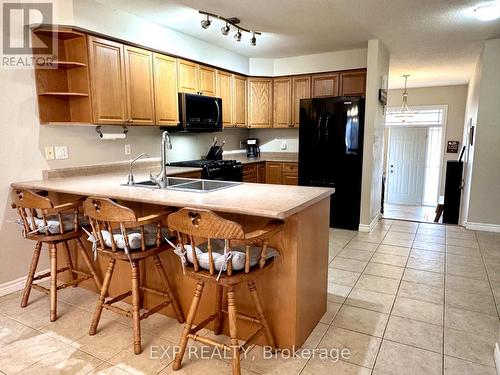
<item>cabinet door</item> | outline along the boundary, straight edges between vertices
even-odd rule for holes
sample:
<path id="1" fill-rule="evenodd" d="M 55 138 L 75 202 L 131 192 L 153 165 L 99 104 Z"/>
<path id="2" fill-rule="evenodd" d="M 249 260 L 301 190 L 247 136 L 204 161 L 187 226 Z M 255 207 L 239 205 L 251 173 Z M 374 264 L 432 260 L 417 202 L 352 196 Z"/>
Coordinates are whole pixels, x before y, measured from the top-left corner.
<path id="1" fill-rule="evenodd" d="M 266 163 L 259 163 L 257 166 L 257 182 L 260 183 L 266 183 Z"/>
<path id="2" fill-rule="evenodd" d="M 273 184 L 282 184 L 282 163 L 271 162 L 267 162 L 266 165 L 266 183 Z"/>
<path id="3" fill-rule="evenodd" d="M 365 95 L 366 89 L 366 71 L 360 72 L 348 72 L 340 74 L 340 95 L 345 96 L 353 95 L 354 96 L 361 95 Z"/>
<path id="4" fill-rule="evenodd" d="M 222 121 L 224 127 L 228 127 L 233 125 L 233 78 L 231 73 L 229 73 L 218 71 L 217 74 L 217 96 L 222 99 Z"/>
<path id="5" fill-rule="evenodd" d="M 91 88 L 93 115 L 93 122 L 99 124 L 121 124 L 125 123 L 127 117 L 126 104 L 126 94 L 124 64 L 124 60 L 123 56 L 124 50 L 123 46 L 124 45 L 95 37 L 88 36 L 88 41 L 90 70 Z"/>
<path id="6" fill-rule="evenodd" d="M 292 78 L 275 78 L 273 81 L 273 127 L 277 128 L 290 127 L 292 122 L 291 117 L 291 104 Z"/>
<path id="7" fill-rule="evenodd" d="M 284 173 L 283 176 L 282 184 L 285 185 L 298 185 L 298 175 L 296 174 Z"/>
<path id="8" fill-rule="evenodd" d="M 156 125 L 176 126 L 179 122 L 178 107 L 177 82 L 177 64 L 176 59 L 165 55 L 154 53 L 153 56 L 154 93 L 155 103 L 155 111 Z"/>
<path id="9" fill-rule="evenodd" d="M 299 77 L 293 77 L 292 82 L 292 118 L 291 127 L 299 127 L 300 113 L 300 99 L 306 99 L 311 98 L 311 76 L 301 76 Z"/>
<path id="10" fill-rule="evenodd" d="M 127 122 L 136 125 L 152 125 L 155 123 L 154 114 L 154 98 L 152 52 L 143 49 L 127 46 L 124 47 L 125 65 L 126 89 L 128 115 Z"/>
<path id="11" fill-rule="evenodd" d="M 184 60 L 178 59 L 178 70 L 177 68 L 178 76 L 178 91 L 183 92 L 196 94 L 199 90 L 198 89 L 199 86 L 198 81 L 198 64 L 194 63 Z"/>
<path id="12" fill-rule="evenodd" d="M 203 95 L 212 96 L 216 96 L 216 85 L 217 79 L 216 75 L 217 73 L 216 69 L 210 68 L 199 64 L 198 72 L 199 70 L 199 92 Z"/>
<path id="13" fill-rule="evenodd" d="M 248 126 L 250 128 L 268 128 L 272 127 L 272 115 L 273 110 L 272 99 L 272 88 L 273 80 L 271 79 L 250 78 L 248 81 Z"/>
<path id="14" fill-rule="evenodd" d="M 312 76 L 312 94 L 313 98 L 324 97 L 338 96 L 339 92 L 338 88 L 339 84 L 339 74 L 335 73 L 330 73 L 326 74 L 320 74 Z"/>
<path id="15" fill-rule="evenodd" d="M 247 127 L 247 79 L 242 76 L 234 75 L 233 84 L 234 91 L 233 100 L 233 122 L 236 127 Z"/>

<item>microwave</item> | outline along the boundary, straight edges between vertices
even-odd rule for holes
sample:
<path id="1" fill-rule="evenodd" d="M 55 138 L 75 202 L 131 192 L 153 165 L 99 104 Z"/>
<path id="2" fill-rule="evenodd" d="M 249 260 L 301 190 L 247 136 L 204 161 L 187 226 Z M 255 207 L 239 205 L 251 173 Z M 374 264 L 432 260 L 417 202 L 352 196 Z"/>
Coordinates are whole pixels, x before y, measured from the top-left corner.
<path id="1" fill-rule="evenodd" d="M 179 105 L 179 119 L 180 121 L 178 130 L 188 132 L 217 132 L 222 131 L 222 99 L 214 97 L 185 93 L 178 93 Z"/>

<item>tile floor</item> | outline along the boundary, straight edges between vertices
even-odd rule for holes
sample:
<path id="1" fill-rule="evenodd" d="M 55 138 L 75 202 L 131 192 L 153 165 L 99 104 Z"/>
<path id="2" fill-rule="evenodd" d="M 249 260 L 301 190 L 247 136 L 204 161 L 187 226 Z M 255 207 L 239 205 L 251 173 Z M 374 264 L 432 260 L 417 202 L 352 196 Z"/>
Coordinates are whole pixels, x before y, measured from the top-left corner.
<path id="1" fill-rule="evenodd" d="M 350 349 L 349 355 L 336 363 L 328 359 L 298 357 L 290 359 L 263 359 L 262 347 L 254 347 L 242 362 L 242 374 L 373 374 L 377 375 L 428 374 L 442 374 L 449 375 L 468 374 L 494 375 L 493 349 L 499 333 L 500 281 L 500 234 L 467 231 L 455 226 L 384 220 L 369 234 L 333 229 L 330 233 L 330 250 L 328 311 L 305 344 L 305 349 Z M 34 290 L 30 305 L 25 309 L 19 308 L 20 292 L 0 298 L 0 374 L 171 374 L 171 360 L 157 351 L 153 360 L 150 349 L 175 345 L 182 327 L 174 320 L 156 314 L 143 322 L 144 353 L 137 357 L 132 353 L 130 321 L 105 311 L 99 334 L 90 338 L 87 333 L 96 295 L 78 287 L 60 292 L 59 310 L 60 316 L 57 322 L 48 323 L 48 299 Z M 226 359 L 185 360 L 183 368 L 176 374 L 230 374 L 230 365 Z"/>
<path id="2" fill-rule="evenodd" d="M 429 222 L 433 223 L 435 218 L 435 214 L 436 206 L 413 206 L 384 203 L 384 217 L 390 219 L 409 220 L 423 222 Z M 441 216 L 440 223 L 442 220 Z"/>

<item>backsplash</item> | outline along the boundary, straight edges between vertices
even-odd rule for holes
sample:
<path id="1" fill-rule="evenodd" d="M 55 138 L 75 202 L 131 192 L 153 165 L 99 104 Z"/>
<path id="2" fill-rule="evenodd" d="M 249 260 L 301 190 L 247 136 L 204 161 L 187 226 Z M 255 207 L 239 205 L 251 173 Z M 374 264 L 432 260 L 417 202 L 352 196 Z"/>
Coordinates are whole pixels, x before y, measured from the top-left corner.
<path id="1" fill-rule="evenodd" d="M 251 129 L 249 132 L 249 138 L 257 138 L 259 141 L 261 152 L 285 152 L 298 153 L 298 143 L 299 133 L 298 129 Z M 284 140 L 286 143 L 286 149 L 282 149 L 282 144 Z"/>

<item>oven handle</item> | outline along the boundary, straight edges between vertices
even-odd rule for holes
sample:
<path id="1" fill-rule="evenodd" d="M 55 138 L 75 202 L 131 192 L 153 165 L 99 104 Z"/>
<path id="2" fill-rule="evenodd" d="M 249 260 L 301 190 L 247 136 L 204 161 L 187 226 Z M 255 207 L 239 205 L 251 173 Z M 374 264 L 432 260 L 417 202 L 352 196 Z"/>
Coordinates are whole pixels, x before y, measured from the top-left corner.
<path id="1" fill-rule="evenodd" d="M 217 99 L 215 99 L 215 103 L 217 108 L 217 117 L 216 124 L 219 124 L 220 114 L 220 107 Z"/>

